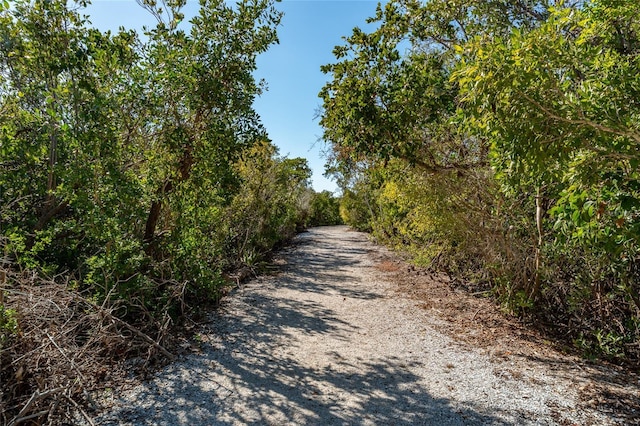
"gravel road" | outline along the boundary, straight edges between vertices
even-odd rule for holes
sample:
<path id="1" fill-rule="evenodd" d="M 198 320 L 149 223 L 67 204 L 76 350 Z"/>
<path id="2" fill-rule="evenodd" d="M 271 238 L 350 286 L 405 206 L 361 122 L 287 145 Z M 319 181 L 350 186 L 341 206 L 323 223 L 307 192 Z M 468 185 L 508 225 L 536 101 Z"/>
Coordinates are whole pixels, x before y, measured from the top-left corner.
<path id="1" fill-rule="evenodd" d="M 376 266 L 385 250 L 369 242 L 365 234 L 350 231 L 345 227 L 323 227 L 301 234 L 293 245 L 280 256 L 280 273 L 259 278 L 241 286 L 229 296 L 199 336 L 199 344 L 191 354 L 165 368 L 148 381 L 112 398 L 109 411 L 95 422 L 110 425 L 211 425 L 254 424 L 341 425 L 345 424 L 380 425 L 531 425 L 616 424 L 603 414 L 578 408 L 575 381 L 540 362 L 522 362 L 488 355 L 438 331 L 438 319 L 419 307 L 417 302 L 398 293 Z"/>

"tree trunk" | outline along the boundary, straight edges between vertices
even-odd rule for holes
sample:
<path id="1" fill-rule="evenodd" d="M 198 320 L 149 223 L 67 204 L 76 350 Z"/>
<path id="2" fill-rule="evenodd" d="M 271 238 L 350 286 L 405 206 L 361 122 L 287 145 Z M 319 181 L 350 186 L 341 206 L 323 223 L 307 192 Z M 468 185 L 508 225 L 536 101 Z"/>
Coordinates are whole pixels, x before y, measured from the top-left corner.
<path id="1" fill-rule="evenodd" d="M 536 203 L 536 226 L 538 235 L 535 258 L 535 271 L 534 284 L 530 298 L 534 299 L 537 297 L 540 290 L 540 278 L 541 256 L 541 252 L 543 241 L 543 215 L 544 213 L 542 203 L 542 197 L 540 188 L 538 188 L 535 199 Z"/>
<path id="2" fill-rule="evenodd" d="M 180 175 L 176 178 L 167 180 L 157 192 L 157 199 L 152 202 L 147 219 L 144 232 L 143 241 L 146 245 L 145 251 L 148 255 L 153 256 L 155 250 L 153 242 L 158 224 L 162 211 L 163 198 L 174 189 L 175 185 L 174 183 L 186 181 L 190 177 L 191 169 L 194 161 L 192 144 L 190 143 L 185 147 L 182 158 L 179 164 L 179 169 Z"/>

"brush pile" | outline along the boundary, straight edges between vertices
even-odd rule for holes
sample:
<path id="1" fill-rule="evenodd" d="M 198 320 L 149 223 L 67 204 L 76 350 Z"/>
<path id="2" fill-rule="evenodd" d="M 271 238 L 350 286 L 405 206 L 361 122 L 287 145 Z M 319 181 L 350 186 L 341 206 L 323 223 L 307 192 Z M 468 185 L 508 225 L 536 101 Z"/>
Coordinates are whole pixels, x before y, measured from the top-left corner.
<path id="1" fill-rule="evenodd" d="M 13 425 L 73 424 L 80 415 L 93 425 L 90 414 L 93 404 L 91 395 L 125 379 L 132 369 L 142 371 L 152 362 L 173 357 L 162 345 L 169 323 L 162 327 L 152 323 L 141 329 L 122 320 L 126 313 L 116 306 L 97 305 L 71 288 L 67 282 L 46 281 L 33 274 L 27 274 L 0 267 L 0 424 Z"/>

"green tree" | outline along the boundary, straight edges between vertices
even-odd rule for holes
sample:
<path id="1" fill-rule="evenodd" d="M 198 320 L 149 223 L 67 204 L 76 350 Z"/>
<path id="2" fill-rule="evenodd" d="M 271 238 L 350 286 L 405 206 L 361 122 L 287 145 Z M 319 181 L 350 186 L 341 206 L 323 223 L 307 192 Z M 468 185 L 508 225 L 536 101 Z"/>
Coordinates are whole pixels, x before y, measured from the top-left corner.
<path id="1" fill-rule="evenodd" d="M 227 209 L 230 222 L 228 226 L 229 234 L 225 239 L 228 253 L 234 253 L 236 262 L 252 265 L 276 245 L 289 239 L 303 226 L 305 212 L 299 202 L 308 189 L 311 170 L 303 158 L 281 158 L 277 156 L 277 148 L 267 140 L 261 140 L 250 149 L 246 150 L 236 165 L 242 186 Z"/>
<path id="2" fill-rule="evenodd" d="M 64 268 L 73 268 L 73 258 L 93 242 L 109 236 L 113 228 L 124 224 L 113 224 L 113 212 L 126 216 L 135 215 L 135 200 L 141 193 L 136 179 L 123 166 L 133 154 L 130 148 L 119 143 L 117 126 L 112 121 L 118 110 L 117 99 L 119 87 L 136 58 L 131 46 L 136 39 L 133 33 L 123 33 L 113 36 L 85 28 L 86 20 L 76 12 L 68 9 L 65 3 L 56 1 L 33 3 L 17 1 L 13 8 L 0 12 L 2 45 L 0 49 L 0 65 L 3 77 L 0 98 L 0 163 L 2 167 L 0 178 L 0 191 L 3 195 L 2 222 L 4 235 L 9 238 L 11 250 L 52 261 Z M 132 229 L 126 226 L 116 232 L 132 235 Z M 118 187 L 128 189 L 117 194 Z"/>
<path id="3" fill-rule="evenodd" d="M 595 315 L 603 319 L 615 311 L 629 327 L 623 331 L 625 341 L 632 341 L 638 337 L 637 316 L 632 313 L 640 308 L 638 264 L 640 225 L 640 183 L 638 175 L 640 131 L 638 97 L 640 88 L 638 55 L 640 22 L 635 1 L 591 1 L 582 8 L 551 8 L 549 18 L 539 27 L 529 31 L 514 29 L 506 38 L 478 37 L 464 47 L 464 57 L 455 76 L 462 88 L 465 103 L 478 128 L 492 142 L 492 161 L 500 181 L 509 192 L 527 193 L 538 200 L 538 245 L 548 269 L 559 268 L 559 272 L 536 282 L 531 295 L 563 300 L 566 310 L 577 312 L 587 325 Z M 612 331 L 607 321 L 595 321 L 607 332 Z M 554 280 L 569 282 L 567 286 L 559 285 Z M 594 335 L 602 335 L 598 328 Z"/>
<path id="4" fill-rule="evenodd" d="M 343 192 L 342 211 L 346 222 L 358 228 L 372 230 L 378 238 L 410 251 L 427 263 L 491 283 L 495 293 L 510 310 L 539 314 L 551 318 L 580 318 L 582 330 L 598 345 L 637 341 L 639 300 L 638 275 L 639 189 L 638 170 L 638 29 L 637 6 L 631 1 L 425 1 L 390 1 L 368 23 L 378 25 L 370 34 L 356 28 L 334 52 L 337 61 L 322 68 L 333 77 L 322 91 L 324 137 L 333 150 L 327 170 L 337 178 Z M 610 324 L 615 323 L 627 324 L 616 332 Z"/>
<path id="5" fill-rule="evenodd" d="M 335 47 L 336 62 L 322 68 L 333 77 L 320 93 L 323 103 L 321 122 L 324 128 L 324 137 L 333 150 L 328 169 L 330 174 L 337 175 L 344 194 L 342 202 L 345 221 L 362 229 L 373 229 L 380 237 L 408 244 L 428 244 L 463 251 L 460 235 L 484 235 L 488 241 L 500 233 L 501 223 L 492 217 L 496 205 L 500 204 L 489 166 L 487 137 L 477 132 L 459 111 L 459 86 L 451 75 L 461 57 L 455 48 L 480 33 L 505 34 L 514 26 L 533 27 L 546 17 L 546 2 L 515 2 L 489 1 L 454 2 L 433 1 L 394 1 L 380 7 L 369 23 L 378 27 L 368 34 L 356 27 L 344 46 Z M 421 191 L 410 189 L 411 196 L 405 196 L 404 188 L 416 188 L 420 185 L 429 185 Z M 456 230 L 456 226 L 471 227 L 480 224 L 483 230 L 467 228 Z M 446 229 L 437 229 L 425 223 L 445 225 Z M 469 198 L 466 188 L 479 191 Z M 468 256 L 483 256 L 474 249 Z M 443 216 L 452 220 L 442 222 Z"/>
<path id="6" fill-rule="evenodd" d="M 310 208 L 310 215 L 308 222 L 310 226 L 316 226 L 337 225 L 342 223 L 342 220 L 340 216 L 340 205 L 339 200 L 334 196 L 332 192 L 326 190 L 319 193 L 314 193 L 311 199 Z"/>
<path id="7" fill-rule="evenodd" d="M 201 0 L 199 15 L 192 19 L 189 33 L 178 28 L 184 1 L 163 2 L 164 11 L 153 1 L 140 1 L 159 20 L 142 41 L 135 32 L 103 33 L 89 27 L 88 20 L 62 0 L 28 2 L 16 1 L 13 8 L 0 10 L 0 63 L 2 79 L 0 83 L 0 179 L 2 234 L 9 242 L 6 247 L 24 266 L 44 268 L 47 272 L 75 271 L 83 286 L 101 297 L 130 298 L 138 305 L 161 307 L 180 287 L 192 294 L 215 289 L 223 263 L 223 245 L 216 236 L 226 208 L 242 188 L 234 163 L 266 133 L 251 105 L 263 86 L 253 78 L 256 57 L 277 40 L 275 29 L 281 17 L 269 1 L 243 1 L 232 7 L 221 1 Z"/>

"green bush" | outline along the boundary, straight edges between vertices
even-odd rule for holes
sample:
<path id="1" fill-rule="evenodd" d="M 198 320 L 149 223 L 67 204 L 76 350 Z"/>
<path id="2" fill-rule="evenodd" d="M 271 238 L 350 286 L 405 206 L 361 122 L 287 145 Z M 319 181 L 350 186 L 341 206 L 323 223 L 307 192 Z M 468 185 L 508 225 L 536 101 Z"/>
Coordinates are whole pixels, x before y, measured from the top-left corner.
<path id="1" fill-rule="evenodd" d="M 0 351 L 5 343 L 11 338 L 18 332 L 18 322 L 15 310 L 11 309 L 7 309 L 4 305 L 0 304 Z"/>
<path id="2" fill-rule="evenodd" d="M 344 223 L 340 215 L 340 200 L 334 197 L 330 191 L 322 191 L 321 193 L 313 193 L 310 204 L 310 211 L 308 221 L 308 226 L 315 226 L 338 225 Z"/>

